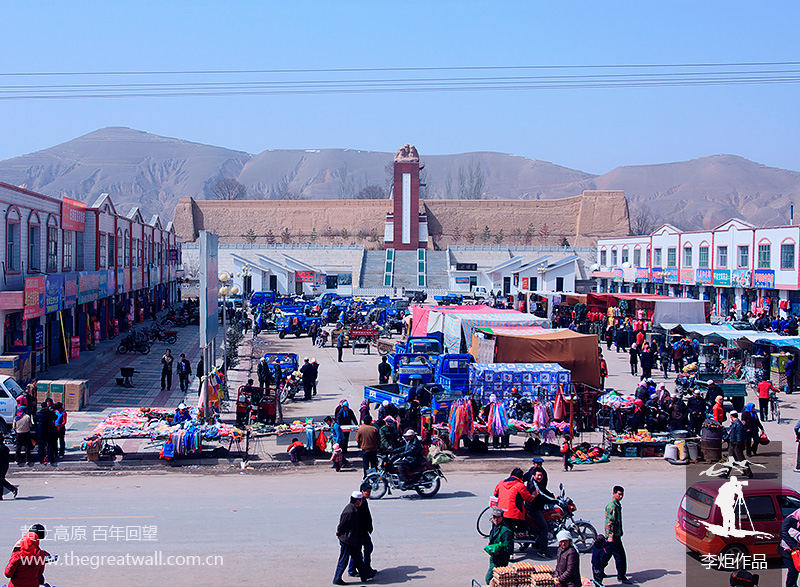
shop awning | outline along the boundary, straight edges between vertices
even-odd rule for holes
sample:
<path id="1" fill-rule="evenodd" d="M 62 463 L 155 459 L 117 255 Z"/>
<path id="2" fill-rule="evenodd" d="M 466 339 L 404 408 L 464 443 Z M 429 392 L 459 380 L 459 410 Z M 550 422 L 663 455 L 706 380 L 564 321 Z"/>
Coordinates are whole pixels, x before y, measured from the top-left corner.
<path id="1" fill-rule="evenodd" d="M 24 304 L 24 291 L 4 291 L 0 293 L 0 310 L 15 311 L 19 311 L 23 310 Z"/>

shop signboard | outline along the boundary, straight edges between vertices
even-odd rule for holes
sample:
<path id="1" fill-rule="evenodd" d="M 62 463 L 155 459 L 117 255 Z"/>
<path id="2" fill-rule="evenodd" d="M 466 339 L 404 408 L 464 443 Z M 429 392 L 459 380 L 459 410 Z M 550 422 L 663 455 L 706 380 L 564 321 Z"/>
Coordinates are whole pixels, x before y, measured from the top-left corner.
<path id="1" fill-rule="evenodd" d="M 116 294 L 120 294 L 124 293 L 124 269 L 118 268 L 116 271 Z"/>
<path id="2" fill-rule="evenodd" d="M 37 276 L 35 277 L 29 277 L 25 278 L 24 291 L 24 299 L 23 320 L 36 318 L 45 314 L 45 276 Z"/>
<path id="3" fill-rule="evenodd" d="M 352 273 L 339 273 L 338 276 L 338 286 L 352 286 Z"/>
<path id="4" fill-rule="evenodd" d="M 45 313 L 47 314 L 58 311 L 63 310 L 63 293 L 64 277 L 60 275 L 51 275 L 46 277 L 45 282 Z"/>
<path id="5" fill-rule="evenodd" d="M 731 271 L 726 269 L 714 269 L 713 271 L 712 282 L 714 286 L 718 286 L 729 287 L 731 284 Z"/>
<path id="6" fill-rule="evenodd" d="M 469 284 L 469 277 L 455 277 L 455 283 L 458 284 Z M 527 289 L 527 278 L 523 278 L 523 289 Z"/>
<path id="7" fill-rule="evenodd" d="M 314 283 L 314 271 L 295 271 L 295 283 Z"/>
<path id="8" fill-rule="evenodd" d="M 698 268 L 695 272 L 695 279 L 697 284 L 704 284 L 708 285 L 712 284 L 713 280 L 712 271 L 710 268 Z"/>
<path id="9" fill-rule="evenodd" d="M 735 287 L 748 288 L 752 287 L 752 275 L 750 269 L 738 269 L 732 271 L 732 282 Z"/>
<path id="10" fill-rule="evenodd" d="M 218 235 L 202 230 L 200 234 L 200 310 L 201 314 L 200 325 L 200 335 L 199 344 L 201 349 L 206 349 L 216 337 L 219 327 L 218 312 L 219 290 L 218 255 Z"/>
<path id="11" fill-rule="evenodd" d="M 108 274 L 106 270 L 101 270 L 96 272 L 97 276 L 98 284 L 98 299 L 102 299 L 108 297 L 109 288 L 108 279 Z"/>
<path id="12" fill-rule="evenodd" d="M 623 282 L 624 277 L 624 273 L 622 268 L 617 269 L 616 268 L 612 270 L 613 280 L 615 282 Z"/>
<path id="13" fill-rule="evenodd" d="M 775 289 L 775 270 L 756 269 L 753 274 L 753 284 L 756 289 Z"/>
<path id="14" fill-rule="evenodd" d="M 650 272 L 649 268 L 636 268 L 636 282 L 642 283 L 650 281 Z"/>
<path id="15" fill-rule="evenodd" d="M 132 280 L 131 278 L 132 284 L 132 290 L 136 291 L 142 288 L 142 281 L 141 268 L 137 267 L 131 267 Z"/>
<path id="16" fill-rule="evenodd" d="M 525 290 L 529 290 L 530 288 L 530 278 L 526 277 L 522 277 L 522 289 Z M 462 282 L 456 281 L 456 283 L 469 283 L 469 278 L 466 278 L 466 282 Z"/>
<path id="17" fill-rule="evenodd" d="M 61 220 L 63 229 L 79 232 L 85 232 L 86 203 L 67 198 L 63 198 L 62 203 L 62 215 Z"/>
<path id="18" fill-rule="evenodd" d="M 694 269 L 681 269 L 679 273 L 679 283 L 682 285 L 695 285 L 695 273 Z"/>
<path id="19" fill-rule="evenodd" d="M 79 272 L 78 303 L 81 304 L 92 302 L 98 299 L 99 295 L 99 279 L 96 271 L 85 271 L 83 272 Z"/>
<path id="20" fill-rule="evenodd" d="M 651 280 L 653 283 L 660 284 L 664 283 L 664 269 L 660 267 L 654 267 L 651 271 Z"/>
<path id="21" fill-rule="evenodd" d="M 127 292 L 131 292 L 132 290 L 132 284 L 131 273 L 129 269 L 125 269 L 123 274 L 124 278 L 124 291 Z"/>
<path id="22" fill-rule="evenodd" d="M 76 306 L 78 294 L 78 275 L 73 273 L 64 276 L 64 298 L 63 303 L 65 310 Z"/>
<path id="23" fill-rule="evenodd" d="M 34 350 L 38 351 L 42 351 L 44 348 L 44 326 L 36 326 L 34 329 Z"/>
<path id="24" fill-rule="evenodd" d="M 112 269 L 106 270 L 107 295 L 114 295 L 116 292 L 117 283 L 116 282 L 116 271 Z"/>
<path id="25" fill-rule="evenodd" d="M 664 271 L 664 283 L 678 284 L 679 280 L 679 274 L 677 268 L 666 268 L 662 271 Z"/>
<path id="26" fill-rule="evenodd" d="M 174 249 L 169 249 L 169 259 L 170 263 L 174 263 L 177 264 L 178 262 L 178 250 L 173 248 Z"/>

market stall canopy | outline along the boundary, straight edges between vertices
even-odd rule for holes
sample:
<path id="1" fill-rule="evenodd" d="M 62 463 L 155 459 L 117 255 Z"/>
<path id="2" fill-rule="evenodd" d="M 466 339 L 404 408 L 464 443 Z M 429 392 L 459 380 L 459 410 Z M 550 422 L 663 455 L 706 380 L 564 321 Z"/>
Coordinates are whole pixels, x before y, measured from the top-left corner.
<path id="1" fill-rule="evenodd" d="M 729 341 L 745 338 L 747 334 L 764 334 L 749 330 L 739 330 L 735 329 L 729 325 L 709 324 L 679 324 L 665 323 L 660 325 L 663 328 L 668 331 L 679 331 L 688 335 L 693 334 L 697 334 L 703 337 L 708 337 L 715 336 L 723 339 Z"/>
<path id="2" fill-rule="evenodd" d="M 598 336 L 593 334 L 581 334 L 568 329 L 532 331 L 528 328 L 509 328 L 493 329 L 481 328 L 481 332 L 488 334 L 491 329 L 495 347 L 495 361 L 499 363 L 533 363 L 556 362 L 571 372 L 573 382 L 585 384 L 595 388 L 600 388 L 600 376 L 598 352 Z M 469 351 L 474 355 L 473 351 L 478 345 L 477 335 L 473 339 L 473 348 Z M 521 330 L 519 334 L 513 334 L 513 330 Z"/>
<path id="3" fill-rule="evenodd" d="M 425 305 L 416 305 L 411 307 L 412 313 L 412 330 L 411 335 L 423 337 L 433 333 L 444 333 L 444 315 L 452 313 L 505 313 L 514 312 L 514 310 L 498 309 L 483 305 L 465 305 L 453 307 L 444 307 Z"/>
<path id="4" fill-rule="evenodd" d="M 447 353 L 461 353 L 462 340 L 471 342 L 474 329 L 478 327 L 530 326 L 543 325 L 548 320 L 537 316 L 512 310 L 508 310 L 501 313 L 493 313 L 489 312 L 476 314 L 452 313 L 445 314 L 444 331 L 444 345 Z"/>
<path id="5" fill-rule="evenodd" d="M 625 300 L 631 303 L 635 308 L 635 302 L 640 301 L 647 301 L 651 302 L 657 299 L 675 299 L 655 294 L 627 293 L 590 293 L 586 295 L 586 306 L 597 308 L 604 312 L 610 307 L 614 307 L 618 306 L 621 300 Z"/>
<path id="6" fill-rule="evenodd" d="M 671 298 L 667 299 L 660 299 L 655 302 L 653 324 L 657 326 L 664 324 L 676 324 L 687 323 L 691 324 L 704 323 L 706 318 L 705 307 L 706 302 L 703 300 L 697 300 L 686 298 Z"/>

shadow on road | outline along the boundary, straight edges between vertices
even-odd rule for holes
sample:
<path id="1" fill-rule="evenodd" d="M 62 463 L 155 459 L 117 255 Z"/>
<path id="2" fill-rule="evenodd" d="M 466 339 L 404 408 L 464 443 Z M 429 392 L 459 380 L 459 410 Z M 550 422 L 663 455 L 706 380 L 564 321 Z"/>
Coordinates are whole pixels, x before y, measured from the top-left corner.
<path id="1" fill-rule="evenodd" d="M 425 567 L 421 568 L 417 566 L 408 565 L 384 569 L 380 569 L 375 577 L 372 581 L 374 585 L 402 583 L 418 579 L 428 579 L 424 573 L 434 571 L 433 567 Z"/>
<path id="2" fill-rule="evenodd" d="M 666 575 L 681 575 L 681 571 L 669 571 L 665 569 L 651 569 L 628 573 L 629 578 L 636 584 L 643 583 L 660 578 Z"/>
<path id="3" fill-rule="evenodd" d="M 50 499 L 53 499 L 53 496 L 42 496 L 35 495 L 31 496 L 24 496 L 18 497 L 13 501 L 23 501 L 21 500 L 30 501 L 38 501 Z"/>

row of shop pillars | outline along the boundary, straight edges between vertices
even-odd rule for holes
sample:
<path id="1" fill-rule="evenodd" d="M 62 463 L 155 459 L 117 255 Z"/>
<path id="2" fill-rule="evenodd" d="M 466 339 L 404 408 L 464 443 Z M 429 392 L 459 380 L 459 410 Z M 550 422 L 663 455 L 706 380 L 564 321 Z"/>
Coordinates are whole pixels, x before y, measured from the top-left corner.
<path id="1" fill-rule="evenodd" d="M 48 367 L 69 362 L 66 357 L 73 354 L 73 336 L 78 338 L 77 348 L 82 352 L 87 351 L 87 347 L 117 336 L 139 323 L 154 319 L 156 313 L 177 300 L 177 290 L 161 286 L 152 290 L 143 290 L 119 295 L 79 305 L 23 322 L 21 311 L 7 315 L 4 331 L 4 348 L 27 347 L 33 352 L 37 373 L 46 372 Z"/>

